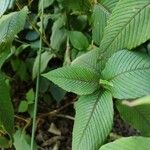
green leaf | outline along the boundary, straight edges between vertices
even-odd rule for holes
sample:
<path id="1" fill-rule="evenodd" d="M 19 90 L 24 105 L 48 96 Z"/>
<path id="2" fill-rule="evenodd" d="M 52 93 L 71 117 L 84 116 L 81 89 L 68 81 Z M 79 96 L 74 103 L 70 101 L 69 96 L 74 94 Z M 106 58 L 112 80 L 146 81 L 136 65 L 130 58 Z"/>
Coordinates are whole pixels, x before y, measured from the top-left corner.
<path id="1" fill-rule="evenodd" d="M 1 0 L 0 3 L 0 7 L 1 5 L 0 10 L 0 17 L 4 14 L 8 7 L 10 3 L 10 0 Z"/>
<path id="2" fill-rule="evenodd" d="M 21 101 L 19 105 L 18 112 L 26 112 L 28 109 L 28 102 L 24 100 L 22 101 Z"/>
<path id="3" fill-rule="evenodd" d="M 144 96 L 149 94 L 150 92 L 150 60 L 148 55 L 141 53 L 137 52 L 133 52 L 125 50 L 123 50 L 116 53 L 110 58 L 106 64 L 106 66 L 102 73 L 104 79 L 112 83 L 113 86 L 111 88 L 112 93 L 115 98 L 122 99 L 132 99 Z"/>
<path id="4" fill-rule="evenodd" d="M 52 33 L 51 40 L 51 46 L 56 50 L 60 50 L 61 45 L 62 45 L 66 38 L 66 31 L 63 27 L 62 29 L 54 30 L 56 31 Z"/>
<path id="5" fill-rule="evenodd" d="M 66 91 L 65 91 L 61 88 L 54 84 L 51 84 L 50 89 L 52 95 L 54 99 L 58 102 L 60 102 L 64 97 L 66 93 Z"/>
<path id="6" fill-rule="evenodd" d="M 148 97 L 146 97 L 130 102 L 127 101 L 117 102 L 117 107 L 120 113 L 122 118 L 127 122 L 133 126 L 135 128 L 139 130 L 142 134 L 142 135 L 146 136 L 150 136 L 150 96 Z"/>
<path id="7" fill-rule="evenodd" d="M 12 59 L 11 62 L 12 67 L 16 74 L 17 75 L 19 76 L 21 80 L 26 81 L 29 79 L 29 75 L 27 69 L 26 63 L 22 60 L 17 58 L 18 59 Z"/>
<path id="8" fill-rule="evenodd" d="M 39 3 L 39 10 L 43 9 L 42 8 L 42 5 L 44 9 L 48 7 L 53 4 L 54 0 L 43 0 L 45 1 L 40 0 Z M 43 1 L 43 5 L 42 3 Z"/>
<path id="9" fill-rule="evenodd" d="M 0 136 L 0 147 L 5 148 L 9 148 L 10 146 L 10 142 L 6 137 Z"/>
<path id="10" fill-rule="evenodd" d="M 99 3 L 95 4 L 93 9 L 92 18 L 92 37 L 94 42 L 98 45 L 99 45 L 101 40 L 103 36 L 104 29 L 107 23 L 107 20 L 111 14 L 113 9 L 118 1 L 119 0 L 100 0 Z"/>
<path id="11" fill-rule="evenodd" d="M 150 14 L 150 1 L 148 0 L 122 0 L 117 3 L 117 4 L 112 14 L 112 15 L 108 21 L 108 24 L 104 32 L 104 36 L 101 42 L 100 47 L 103 52 L 101 58 L 107 57 L 108 58 L 115 52 L 123 48 L 132 49 L 143 43 L 149 39 L 150 37 Z"/>
<path id="12" fill-rule="evenodd" d="M 45 52 L 41 54 L 41 60 L 40 73 L 42 73 L 46 68 L 48 64 L 48 63 L 55 55 L 47 51 L 45 51 Z M 32 74 L 32 78 L 35 79 L 38 73 L 39 65 L 39 55 L 38 55 L 35 60 L 34 62 Z"/>
<path id="13" fill-rule="evenodd" d="M 10 135 L 13 134 L 14 130 L 14 112 L 10 97 L 9 91 L 9 87 L 8 86 L 5 82 L 5 78 L 0 72 L 0 121 L 4 127 L 4 128 Z"/>
<path id="14" fill-rule="evenodd" d="M 10 46 L 6 46 L 5 51 L 2 51 L 0 54 L 0 69 L 2 67 L 5 62 L 12 54 L 10 50 L 11 49 Z"/>
<path id="15" fill-rule="evenodd" d="M 1 52 L 3 48 L 4 50 L 5 45 L 7 45 L 7 44 L 12 42 L 16 34 L 20 32 L 23 28 L 26 20 L 26 18 L 28 11 L 27 7 L 24 7 L 21 11 L 17 12 L 14 12 L 7 15 L 2 16 L 0 19 L 0 44 Z"/>
<path id="16" fill-rule="evenodd" d="M 73 140 L 72 149 L 75 150 L 97 150 L 102 144 L 108 135 L 112 127 L 113 121 L 113 108 L 112 97 L 110 93 L 108 92 L 99 91 L 90 95 L 82 96 L 80 97 L 75 106 L 76 110 L 75 122 L 73 132 Z"/>
<path id="17" fill-rule="evenodd" d="M 14 135 L 14 145 L 16 150 L 30 150 L 30 143 L 31 139 L 28 135 L 27 136 L 23 130 L 22 132 L 19 128 L 19 131 L 18 129 Z M 34 144 L 34 149 L 32 150 L 37 150 L 37 147 L 35 143 Z"/>
<path id="18" fill-rule="evenodd" d="M 73 92 L 79 95 L 91 94 L 92 93 L 100 86 L 98 84 L 99 78 L 100 77 L 91 70 L 77 66 L 68 66 L 66 67 L 58 68 L 58 69 L 51 71 L 43 75 L 45 77 L 53 82 L 65 90 L 71 92 Z"/>
<path id="19" fill-rule="evenodd" d="M 98 61 L 99 55 L 98 56 L 99 52 L 99 49 L 97 48 L 94 49 L 76 58 L 71 64 L 73 66 L 78 66 L 90 69 L 91 70 L 92 70 L 100 76 L 100 71 L 101 73 L 100 67 L 101 69 L 100 64 Z"/>
<path id="20" fill-rule="evenodd" d="M 69 37 L 70 41 L 74 48 L 78 49 L 79 50 L 86 50 L 88 48 L 89 44 L 87 37 L 81 32 L 77 31 L 70 31 L 69 33 Z"/>
<path id="21" fill-rule="evenodd" d="M 26 97 L 28 104 L 30 104 L 34 103 L 35 94 L 34 93 L 33 89 L 31 89 L 27 92 Z"/>
<path id="22" fill-rule="evenodd" d="M 64 14 L 60 14 L 58 18 L 54 23 L 52 27 L 52 33 L 50 39 L 52 48 L 56 50 L 59 50 L 63 42 L 65 41 L 66 37 L 66 31 L 64 27 L 66 23 L 66 15 Z"/>
<path id="23" fill-rule="evenodd" d="M 140 137 L 130 137 L 126 138 L 122 138 L 115 141 L 107 144 L 101 147 L 99 150 L 149 150 L 150 144 L 150 138 Z"/>
<path id="24" fill-rule="evenodd" d="M 62 3 L 60 4 L 64 5 L 62 6 L 66 8 L 64 9 L 68 9 L 76 12 L 77 11 L 88 11 L 90 7 L 91 6 L 90 1 L 86 0 L 80 0 L 76 1 L 70 0 L 57 0 L 60 2 Z"/>

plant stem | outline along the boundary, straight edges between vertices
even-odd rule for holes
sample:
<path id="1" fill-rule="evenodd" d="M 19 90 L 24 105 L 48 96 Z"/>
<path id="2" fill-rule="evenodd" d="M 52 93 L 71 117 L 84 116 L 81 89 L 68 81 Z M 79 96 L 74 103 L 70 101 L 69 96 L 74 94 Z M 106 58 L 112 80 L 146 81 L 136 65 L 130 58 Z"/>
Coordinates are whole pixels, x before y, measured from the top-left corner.
<path id="1" fill-rule="evenodd" d="M 39 91 L 39 87 L 40 81 L 39 83 L 40 77 L 40 73 L 41 63 L 41 59 L 42 45 L 42 36 L 40 36 L 40 43 L 39 54 L 39 58 L 38 71 L 36 83 L 36 89 L 35 96 L 34 109 L 33 120 L 32 129 L 31 144 L 31 150 L 35 149 L 34 148 L 34 140 L 35 136 L 36 122 L 37 108 L 38 101 Z M 43 32 L 43 16 L 44 12 L 43 7 L 43 3 L 44 1 L 42 0 L 42 8 L 41 13 L 42 11 L 41 16 L 41 35 Z"/>

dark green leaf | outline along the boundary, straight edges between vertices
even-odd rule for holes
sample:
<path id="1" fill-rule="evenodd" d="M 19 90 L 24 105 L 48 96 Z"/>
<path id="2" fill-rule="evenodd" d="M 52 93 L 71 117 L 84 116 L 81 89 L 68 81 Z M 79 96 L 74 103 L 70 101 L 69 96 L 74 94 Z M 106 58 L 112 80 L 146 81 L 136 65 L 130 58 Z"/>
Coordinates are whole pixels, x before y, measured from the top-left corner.
<path id="1" fill-rule="evenodd" d="M 13 134 L 14 130 L 14 112 L 10 97 L 9 91 L 9 87 L 8 86 L 5 82 L 5 78 L 2 74 L 1 72 L 0 74 L 0 121 L 4 127 L 4 128 L 10 135 Z"/>
<path id="2" fill-rule="evenodd" d="M 41 73 L 45 70 L 48 64 L 48 63 L 55 55 L 50 52 L 46 51 L 45 52 L 41 54 L 41 58 L 40 73 Z M 32 74 L 32 78 L 35 79 L 38 73 L 39 65 L 39 56 L 37 56 L 34 62 Z"/>
<path id="3" fill-rule="evenodd" d="M 82 32 L 76 31 L 70 31 L 69 34 L 69 38 L 71 42 L 71 43 L 73 46 L 75 48 L 79 50 L 87 50 L 87 49 L 89 45 L 88 39 L 86 37 Z"/>

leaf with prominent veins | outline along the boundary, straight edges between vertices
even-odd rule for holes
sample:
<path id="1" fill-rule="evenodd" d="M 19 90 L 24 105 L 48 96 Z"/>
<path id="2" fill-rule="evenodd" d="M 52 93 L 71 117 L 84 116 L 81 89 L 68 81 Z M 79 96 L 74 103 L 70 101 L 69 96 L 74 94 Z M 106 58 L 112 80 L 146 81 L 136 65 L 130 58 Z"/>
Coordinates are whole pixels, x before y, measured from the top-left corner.
<path id="1" fill-rule="evenodd" d="M 117 4 L 115 8 L 112 13 L 112 14 L 104 31 L 104 36 L 101 42 L 100 47 L 100 48 L 102 52 L 101 58 L 106 57 L 105 59 L 109 58 L 113 53 L 123 48 L 132 49 L 143 43 L 149 39 L 150 39 L 150 1 L 148 0 L 122 0 L 117 3 Z"/>
<path id="2" fill-rule="evenodd" d="M 98 91 L 90 95 L 82 96 L 79 99 L 76 105 L 76 111 L 75 122 L 73 132 L 73 140 L 72 149 L 75 150 L 95 150 L 99 148 L 102 144 L 108 135 L 112 127 L 113 121 L 113 106 L 112 97 L 110 93 L 111 92 Z"/>
<path id="3" fill-rule="evenodd" d="M 112 93 L 115 98 L 122 99 L 132 99 L 144 96 L 149 94 L 150 92 L 150 60 L 148 55 L 141 53 L 137 52 L 133 52 L 125 50 L 123 50 L 116 53 L 110 58 L 106 64 L 106 66 L 102 73 L 104 79 L 108 81 L 113 85 L 111 88 Z"/>
<path id="4" fill-rule="evenodd" d="M 92 21 L 92 38 L 95 44 L 99 45 L 101 40 L 103 36 L 104 29 L 107 23 L 107 20 L 111 14 L 113 9 L 118 1 L 119 0 L 101 0 L 99 1 L 95 4 L 93 8 Z"/>
<path id="5" fill-rule="evenodd" d="M 93 71 L 87 68 L 79 67 L 79 65 L 77 66 L 69 66 L 56 69 L 45 74 L 43 76 L 50 80 L 65 90 L 71 92 L 73 92 L 79 95 L 83 95 L 90 94 L 97 90 L 99 87 L 99 75 Z"/>

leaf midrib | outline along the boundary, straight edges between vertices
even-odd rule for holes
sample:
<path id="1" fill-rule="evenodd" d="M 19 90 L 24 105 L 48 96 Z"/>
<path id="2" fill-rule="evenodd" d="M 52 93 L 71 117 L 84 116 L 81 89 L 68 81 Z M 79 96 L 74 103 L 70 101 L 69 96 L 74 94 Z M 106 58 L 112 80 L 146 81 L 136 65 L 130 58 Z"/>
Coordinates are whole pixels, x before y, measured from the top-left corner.
<path id="1" fill-rule="evenodd" d="M 92 83 L 90 82 L 98 83 L 98 77 L 96 80 L 94 77 L 93 75 L 93 79 L 87 80 L 74 78 L 60 77 L 53 77 L 57 79 L 62 79 L 71 80 L 79 82 L 82 81 L 80 82 L 84 82 L 88 83 L 86 82 Z M 94 79 L 95 79 L 95 80 L 94 81 Z"/>
<path id="2" fill-rule="evenodd" d="M 91 113 L 91 114 L 87 123 L 85 127 L 79 140 L 78 149 L 80 145 L 85 132 L 88 127 L 89 124 L 93 115 L 98 102 L 99 102 L 100 98 L 100 94 L 102 97 L 102 92 L 99 91 L 98 95 L 92 110 Z"/>
<path id="3" fill-rule="evenodd" d="M 118 74 L 108 79 L 108 81 L 110 81 L 118 77 L 119 76 L 129 73 L 136 71 L 140 71 L 150 69 L 150 65 L 149 67 L 143 68 L 139 68 L 125 71 Z"/>
<path id="4" fill-rule="evenodd" d="M 138 12 L 133 15 L 133 17 L 131 17 L 131 19 L 121 28 L 120 32 L 118 32 L 116 36 L 114 37 L 116 38 L 113 38 L 109 45 L 106 46 L 108 47 L 104 48 L 103 53 L 107 51 L 108 49 L 113 43 L 116 39 L 122 32 L 128 24 L 130 24 L 131 21 L 142 11 L 147 7 L 149 7 L 150 3 L 149 3 L 147 4 L 143 7 L 141 9 L 140 8 Z"/>

